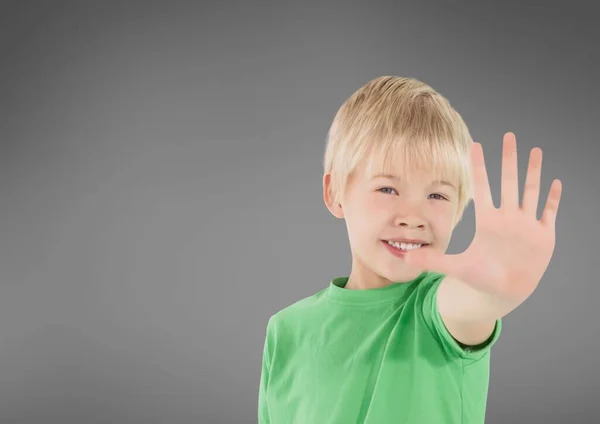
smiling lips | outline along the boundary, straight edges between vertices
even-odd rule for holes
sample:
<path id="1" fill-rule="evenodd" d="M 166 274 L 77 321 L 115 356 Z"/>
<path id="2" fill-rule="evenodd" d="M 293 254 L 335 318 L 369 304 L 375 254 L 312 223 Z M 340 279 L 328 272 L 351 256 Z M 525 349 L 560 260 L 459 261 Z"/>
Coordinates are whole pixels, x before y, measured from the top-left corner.
<path id="1" fill-rule="evenodd" d="M 417 249 L 424 248 L 430 244 L 420 240 L 411 240 L 411 242 L 407 242 L 408 239 L 402 239 L 402 241 L 382 240 L 382 241 L 391 253 L 399 257 L 403 257 L 406 252 Z"/>
<path id="2" fill-rule="evenodd" d="M 383 241 L 397 248 L 400 248 L 404 250 L 410 250 L 415 248 L 419 248 L 424 245 L 428 245 L 429 243 L 423 240 L 417 239 L 400 238 L 396 239 L 388 239 Z"/>

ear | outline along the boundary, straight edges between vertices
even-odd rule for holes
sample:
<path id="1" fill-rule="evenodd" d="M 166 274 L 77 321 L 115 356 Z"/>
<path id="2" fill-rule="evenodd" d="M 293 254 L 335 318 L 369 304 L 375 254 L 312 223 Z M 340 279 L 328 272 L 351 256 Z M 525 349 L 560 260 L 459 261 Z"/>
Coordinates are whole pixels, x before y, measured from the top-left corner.
<path id="1" fill-rule="evenodd" d="M 325 174 L 323 177 L 323 198 L 326 206 L 333 216 L 340 219 L 344 218 L 342 207 L 340 203 L 333 203 L 333 197 L 331 191 L 331 174 Z"/>

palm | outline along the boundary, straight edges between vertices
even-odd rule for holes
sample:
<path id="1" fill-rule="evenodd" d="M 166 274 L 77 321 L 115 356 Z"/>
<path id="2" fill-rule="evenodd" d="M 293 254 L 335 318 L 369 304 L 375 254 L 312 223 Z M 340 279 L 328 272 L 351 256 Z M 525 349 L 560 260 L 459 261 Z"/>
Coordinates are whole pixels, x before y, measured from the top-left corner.
<path id="1" fill-rule="evenodd" d="M 539 221 L 536 216 L 539 196 L 542 155 L 541 149 L 536 148 L 531 151 L 522 204 L 518 204 L 518 182 L 516 141 L 512 133 L 507 133 L 504 138 L 502 169 L 502 199 L 500 208 L 495 208 L 492 201 L 482 148 L 478 142 L 473 145 L 472 155 L 473 175 L 475 188 L 474 199 L 476 218 L 475 238 L 465 252 L 454 255 L 435 254 L 426 250 L 411 252 L 409 260 L 413 264 L 457 278 L 483 291 L 513 300 L 522 301 L 534 291 L 546 270 L 552 256 L 555 244 L 555 221 L 562 189 L 560 181 L 556 180 L 552 183 L 545 208 Z"/>

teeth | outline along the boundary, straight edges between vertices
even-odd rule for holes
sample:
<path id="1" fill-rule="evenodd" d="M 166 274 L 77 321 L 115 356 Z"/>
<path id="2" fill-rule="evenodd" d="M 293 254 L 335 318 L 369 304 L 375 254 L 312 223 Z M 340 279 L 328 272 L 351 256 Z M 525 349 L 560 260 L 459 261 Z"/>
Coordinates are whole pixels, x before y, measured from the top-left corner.
<path id="1" fill-rule="evenodd" d="M 389 244 L 394 247 L 403 250 L 411 250 L 420 248 L 423 244 L 403 243 L 388 241 L 388 245 Z"/>

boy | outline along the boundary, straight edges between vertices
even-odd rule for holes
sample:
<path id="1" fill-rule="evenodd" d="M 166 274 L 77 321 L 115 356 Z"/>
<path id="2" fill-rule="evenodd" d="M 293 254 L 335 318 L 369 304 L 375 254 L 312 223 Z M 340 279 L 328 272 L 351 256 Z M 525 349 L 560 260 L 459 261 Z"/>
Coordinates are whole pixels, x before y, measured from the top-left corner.
<path id="1" fill-rule="evenodd" d="M 410 78 L 386 76 L 372 80 L 353 94 L 338 111 L 329 132 L 324 162 L 323 197 L 328 210 L 337 218 L 345 219 L 353 264 L 349 276 L 334 278 L 326 288 L 279 311 L 268 320 L 259 389 L 258 424 L 364 424 L 417 423 L 421 424 L 484 423 L 489 380 L 490 350 L 500 335 L 502 318 L 524 301 L 535 289 L 550 261 L 555 245 L 554 225 L 561 193 L 561 181 L 554 180 L 540 221 L 536 219 L 541 171 L 541 148 L 531 150 L 522 205 L 518 203 L 516 141 L 513 133 L 505 133 L 503 148 L 501 200 L 500 209 L 493 206 L 481 145 L 473 142 L 464 121 L 444 97 L 423 82 Z M 476 233 L 467 251 L 457 255 L 445 255 L 452 232 L 472 197 L 476 214 Z"/>

